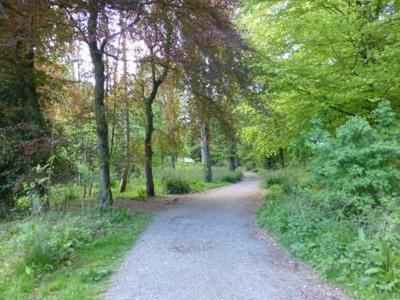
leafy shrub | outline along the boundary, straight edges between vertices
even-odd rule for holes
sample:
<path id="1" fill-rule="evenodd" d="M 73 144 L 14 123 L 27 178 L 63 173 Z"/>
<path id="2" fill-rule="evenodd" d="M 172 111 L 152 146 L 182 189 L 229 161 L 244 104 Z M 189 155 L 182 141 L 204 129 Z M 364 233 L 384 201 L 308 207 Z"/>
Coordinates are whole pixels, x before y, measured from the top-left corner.
<path id="1" fill-rule="evenodd" d="M 186 180 L 175 175 L 171 174 L 167 178 L 167 176 L 163 178 L 163 183 L 165 187 L 166 192 L 169 194 L 183 194 L 191 192 L 190 183 Z"/>
<path id="2" fill-rule="evenodd" d="M 200 180 L 196 180 L 190 183 L 190 190 L 193 192 L 200 192 L 204 190 L 207 186 L 205 182 Z"/>
<path id="3" fill-rule="evenodd" d="M 290 169 L 287 169 L 265 172 L 264 177 L 262 185 L 267 188 L 269 188 L 274 185 L 279 185 L 282 189 L 285 194 L 288 194 L 296 190 L 299 186 L 303 185 L 304 177 L 306 176 L 305 171 L 299 168 L 294 168 Z"/>
<path id="4" fill-rule="evenodd" d="M 375 299 L 397 299 L 400 294 L 400 250 L 399 245 L 400 241 L 398 235 L 394 230 L 396 226 L 384 232 L 374 229 L 374 226 L 360 226 L 356 219 L 352 220 L 340 220 L 332 213 L 325 211 L 323 207 L 312 201 L 308 197 L 291 195 L 291 197 L 285 197 L 278 201 L 268 201 L 259 212 L 257 218 L 257 224 L 274 232 L 282 243 L 289 249 L 292 254 L 301 259 L 308 261 L 322 276 L 339 284 L 346 285 L 358 298 Z M 387 216 L 386 220 L 392 223 L 399 222 L 392 216 Z"/>
<path id="5" fill-rule="evenodd" d="M 268 188 L 269 187 L 272 185 L 281 185 L 287 182 L 288 181 L 288 177 L 287 174 L 281 171 L 271 171 L 266 174 L 263 181 L 263 185 Z"/>
<path id="6" fill-rule="evenodd" d="M 63 191 L 62 198 L 64 203 L 67 203 L 72 202 L 76 200 L 78 200 L 79 197 L 74 186 L 67 186 L 65 190 Z"/>
<path id="7" fill-rule="evenodd" d="M 140 186 L 137 190 L 137 197 L 140 198 L 145 198 L 146 196 L 146 189 L 144 187 Z"/>
<path id="8" fill-rule="evenodd" d="M 226 182 L 233 183 L 238 182 L 242 179 L 243 175 L 243 173 L 239 170 L 233 171 L 229 171 L 229 170 L 219 176 L 218 179 L 218 180 L 222 182 Z"/>
<path id="9" fill-rule="evenodd" d="M 18 245 L 19 258 L 15 262 L 15 267 L 17 272 L 22 272 L 32 273 L 43 270 L 52 270 L 56 268 L 65 261 L 69 259 L 74 255 L 75 251 L 91 241 L 95 238 L 104 234 L 108 234 L 120 226 L 129 222 L 133 217 L 125 211 L 115 209 L 105 214 L 101 215 L 94 209 L 86 209 L 84 214 L 64 213 L 53 212 L 37 216 L 30 221 L 20 225 L 15 236 L 16 240 L 4 240 L 4 249 L 0 247 L 3 253 L 8 253 L 5 249 L 15 243 Z"/>
<path id="10" fill-rule="evenodd" d="M 400 158 L 400 149 L 399 136 L 396 129 L 397 124 L 386 102 L 382 102 L 374 113 L 377 117 L 377 128 L 373 128 L 366 120 L 360 117 L 351 117 L 348 122 L 338 128 L 334 137 L 319 127 L 309 134 L 309 144 L 315 155 L 311 165 L 314 182 L 322 188 L 319 199 L 327 204 L 334 211 L 340 210 L 343 215 L 348 217 L 353 214 L 361 214 L 369 211 L 375 207 L 383 204 L 382 199 L 386 201 L 400 192 L 400 187 L 399 183 L 400 173 L 397 162 Z"/>
<path id="11" fill-rule="evenodd" d="M 394 117 L 386 103 L 382 102 L 374 113 L 376 127 L 372 127 L 365 119 L 353 117 L 345 124 L 338 128 L 334 136 L 318 127 L 308 134 L 308 144 L 314 155 L 310 165 L 310 172 L 300 172 L 296 173 L 292 170 L 283 170 L 266 174 L 265 181 L 271 189 L 266 199 L 276 199 L 283 191 L 284 195 L 277 201 L 267 201 L 258 213 L 257 224 L 274 232 L 281 242 L 297 257 L 307 261 L 321 274 L 326 278 L 349 288 L 357 298 L 374 299 L 400 299 L 400 238 L 398 234 L 400 227 L 400 218 L 398 213 L 400 205 L 398 165 L 400 154 L 398 129 Z"/>
<path id="12" fill-rule="evenodd" d="M 39 230 L 34 226 L 29 226 L 25 223 L 27 232 L 27 237 L 23 244 L 23 256 L 22 261 L 25 271 L 29 272 L 33 268 L 40 269 L 53 269 L 59 265 L 67 256 L 70 245 L 69 241 L 63 241 L 62 237 L 59 233 L 51 234 L 51 232 L 44 230 Z"/>
<path id="13" fill-rule="evenodd" d="M 271 186 L 270 187 L 266 196 L 267 200 L 271 200 L 273 201 L 283 197 L 284 196 L 284 192 L 282 186 L 283 185 L 279 185 L 275 184 Z"/>

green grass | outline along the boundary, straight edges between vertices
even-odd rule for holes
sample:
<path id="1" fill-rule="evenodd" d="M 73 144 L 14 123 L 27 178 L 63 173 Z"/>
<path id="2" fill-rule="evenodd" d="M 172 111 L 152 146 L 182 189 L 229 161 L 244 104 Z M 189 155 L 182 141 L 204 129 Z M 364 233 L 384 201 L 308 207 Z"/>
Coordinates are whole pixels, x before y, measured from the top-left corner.
<path id="1" fill-rule="evenodd" d="M 0 224 L 0 299 L 97 299 L 107 286 L 107 279 L 114 269 L 115 264 L 120 261 L 123 253 L 130 249 L 150 219 L 150 214 L 138 214 L 132 215 L 125 211 L 116 209 L 100 214 L 96 209 L 89 208 L 81 210 L 66 212 L 51 212 L 37 216 Z"/>
<path id="2" fill-rule="evenodd" d="M 203 177 L 203 171 L 201 165 L 194 165 L 192 166 L 182 166 L 174 170 L 164 170 L 158 174 L 160 174 L 164 193 L 174 194 L 177 190 L 180 193 L 199 192 L 223 186 L 240 181 L 242 179 L 243 175 L 241 170 L 231 171 L 226 168 L 220 167 L 213 167 L 213 182 L 204 182 Z"/>
<path id="3" fill-rule="evenodd" d="M 35 216 L 25 217 L 21 214 L 18 219 L 0 224 L 0 299 L 97 299 L 107 286 L 107 279 L 114 269 L 115 265 L 126 251 L 130 249 L 150 219 L 150 214 L 130 214 L 125 210 L 114 209 L 101 214 L 94 208 L 90 207 L 80 209 L 78 204 L 82 202 L 83 187 L 75 185 L 58 185 L 51 190 L 51 206 L 56 208 L 60 206 L 71 206 L 62 212 L 53 211 Z M 213 168 L 214 181 L 208 183 L 204 183 L 201 165 L 181 165 L 176 170 L 162 169 L 155 169 L 156 189 L 159 197 L 169 193 L 183 193 L 198 192 L 230 184 L 241 180 L 243 173 L 239 170 L 233 172 L 223 168 Z M 136 199 L 145 197 L 145 185 L 144 178 L 131 178 L 126 193 L 118 193 L 118 182 L 114 181 L 113 187 L 114 199 Z M 95 201 L 98 187 L 94 186 L 92 197 L 88 197 L 84 201 Z M 27 199 L 21 198 L 19 205 L 23 208 Z"/>
<path id="4" fill-rule="evenodd" d="M 313 185 L 307 181 L 307 171 L 296 169 L 289 169 L 267 173 L 263 184 L 269 189 L 265 204 L 260 210 L 257 217 L 258 226 L 263 227 L 274 233 L 280 242 L 296 257 L 307 262 L 326 280 L 344 286 L 355 298 L 364 299 L 400 299 L 400 239 L 398 234 L 400 226 L 399 206 L 394 207 L 392 211 L 376 208 L 362 219 L 368 219 L 368 223 L 360 222 L 360 216 L 356 215 L 350 218 L 340 218 L 335 211 L 330 211 L 316 196 L 317 191 Z"/>
<path id="5" fill-rule="evenodd" d="M 158 167 L 154 169 L 154 176 L 155 188 L 157 197 L 162 197 L 168 194 L 181 193 L 192 193 L 204 191 L 214 188 L 220 187 L 242 180 L 242 171 L 238 170 L 234 171 L 230 171 L 224 167 L 213 167 L 213 181 L 205 183 L 203 179 L 203 170 L 201 164 L 178 164 L 176 170 Z M 54 186 L 51 191 L 51 196 L 50 203 L 52 207 L 65 206 L 72 206 L 83 201 L 91 202 L 96 201 L 98 193 L 98 187 L 96 182 L 93 187 L 92 196 L 83 199 L 83 187 L 78 185 L 70 184 L 62 184 Z M 119 182 L 115 179 L 112 183 L 112 192 L 115 199 L 128 200 L 142 199 L 146 198 L 145 192 L 146 188 L 144 176 L 129 178 L 126 191 L 122 193 L 119 192 Z M 20 201 L 20 207 L 29 207 L 29 199 L 23 197 Z M 176 184 L 182 186 L 176 190 L 173 186 Z M 175 184 L 170 182 L 174 180 Z"/>

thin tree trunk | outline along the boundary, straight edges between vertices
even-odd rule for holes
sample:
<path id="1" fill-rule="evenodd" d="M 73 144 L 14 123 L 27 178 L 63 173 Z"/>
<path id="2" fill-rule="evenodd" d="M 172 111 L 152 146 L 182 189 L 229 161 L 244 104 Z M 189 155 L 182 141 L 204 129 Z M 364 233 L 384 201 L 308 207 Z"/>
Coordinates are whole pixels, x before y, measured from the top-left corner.
<path id="1" fill-rule="evenodd" d="M 146 192 L 147 196 L 155 196 L 154 185 L 152 163 L 153 150 L 152 149 L 152 134 L 154 130 L 153 125 L 153 119 L 152 102 L 146 101 L 146 113 L 145 111 L 146 117 L 146 123 L 145 146 L 145 164 L 146 186 Z"/>
<path id="2" fill-rule="evenodd" d="M 169 157 L 170 167 L 171 169 L 175 170 L 176 168 L 176 156 L 177 155 L 173 154 Z"/>
<path id="3" fill-rule="evenodd" d="M 88 197 L 91 197 L 92 196 L 93 184 L 93 178 L 94 174 L 93 174 L 94 172 L 92 171 L 89 184 L 88 193 Z"/>
<path id="4" fill-rule="evenodd" d="M 127 34 L 123 33 L 122 38 L 123 63 L 123 77 L 122 79 L 124 87 L 124 123 L 125 143 L 124 147 L 125 163 L 123 167 L 123 170 L 121 178 L 120 187 L 119 192 L 125 192 L 127 184 L 129 172 L 130 170 L 131 164 L 130 143 L 131 145 L 130 134 L 130 127 L 129 108 L 129 104 L 127 82 L 127 72 L 126 39 L 126 35 Z"/>
<path id="5" fill-rule="evenodd" d="M 152 135 L 154 131 L 152 104 L 153 104 L 157 94 L 159 88 L 166 78 L 168 74 L 169 68 L 169 57 L 171 45 L 171 40 L 172 30 L 168 23 L 167 25 L 166 48 L 166 65 L 163 70 L 161 75 L 157 80 L 156 75 L 156 67 L 153 60 L 151 65 L 152 69 L 152 87 L 150 95 L 146 98 L 145 96 L 144 87 L 142 87 L 143 91 L 142 92 L 145 103 L 146 125 L 146 129 L 144 145 L 145 155 L 145 163 L 146 185 L 146 192 L 147 196 L 154 196 L 155 194 L 153 175 L 152 156 L 153 158 L 152 141 Z M 153 55 L 153 48 L 150 48 L 151 55 Z"/>
<path id="6" fill-rule="evenodd" d="M 231 171 L 235 171 L 236 169 L 235 161 L 235 157 L 234 156 L 230 156 L 229 159 L 229 170 Z"/>
<path id="7" fill-rule="evenodd" d="M 164 79 L 158 80 L 153 79 L 153 81 L 152 90 L 150 94 L 147 98 L 144 98 L 145 102 L 146 127 L 144 146 L 145 154 L 145 164 L 146 186 L 146 192 L 147 196 L 154 196 L 155 194 L 153 174 L 152 157 L 153 157 L 152 142 L 152 135 L 154 131 L 154 119 L 153 121 L 154 116 L 152 108 L 152 104 L 153 104 L 157 94 L 158 90 Z M 153 78 L 154 78 L 155 71 L 153 69 Z M 166 73 L 164 77 L 165 79 Z M 144 90 L 143 93 L 144 96 Z"/>
<path id="8" fill-rule="evenodd" d="M 229 170 L 234 171 L 235 171 L 237 166 L 236 165 L 236 146 L 233 141 L 232 143 L 229 150 L 230 150 L 229 159 Z"/>
<path id="9" fill-rule="evenodd" d="M 104 100 L 105 68 L 103 58 L 102 47 L 98 47 L 96 38 L 97 34 L 97 25 L 99 10 L 97 1 L 93 1 L 89 13 L 90 13 L 88 22 L 89 44 L 90 55 L 94 69 L 95 83 L 94 92 L 95 114 L 97 145 L 99 153 L 100 188 L 99 201 L 100 209 L 102 210 L 113 203 L 110 182 L 110 163 L 108 137 L 108 128 L 106 118 Z"/>
<path id="10" fill-rule="evenodd" d="M 210 153 L 209 142 L 210 131 L 209 128 L 209 124 L 201 120 L 200 125 L 200 136 L 201 148 L 202 160 L 204 171 L 204 178 L 205 182 L 211 182 L 212 180 L 212 169 Z"/>

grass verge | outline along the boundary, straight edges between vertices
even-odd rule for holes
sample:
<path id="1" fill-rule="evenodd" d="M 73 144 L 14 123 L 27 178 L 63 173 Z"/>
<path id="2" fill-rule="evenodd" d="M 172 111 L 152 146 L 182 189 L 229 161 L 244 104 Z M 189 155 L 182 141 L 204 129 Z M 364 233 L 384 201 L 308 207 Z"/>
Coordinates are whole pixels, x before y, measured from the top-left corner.
<path id="1" fill-rule="evenodd" d="M 278 240 L 296 257 L 307 262 L 326 280 L 344 286 L 356 299 L 400 299 L 400 241 L 398 233 L 400 228 L 399 204 L 391 210 L 376 207 L 366 215 L 353 215 L 349 217 L 341 217 L 337 211 L 330 210 L 318 196 L 319 189 L 307 182 L 308 173 L 301 169 L 288 169 L 265 173 L 263 185 L 269 189 L 265 204 L 260 210 L 257 217 L 258 226 L 263 227 L 274 233 Z"/>
<path id="2" fill-rule="evenodd" d="M 120 261 L 123 254 L 130 249 L 146 226 L 150 218 L 150 214 L 136 214 L 132 215 L 128 212 L 120 209 L 114 209 L 101 214 L 93 208 L 86 208 L 82 210 L 67 212 L 53 212 L 0 224 L 0 299 L 97 299 L 107 286 L 107 279 L 114 269 L 115 264 Z"/>

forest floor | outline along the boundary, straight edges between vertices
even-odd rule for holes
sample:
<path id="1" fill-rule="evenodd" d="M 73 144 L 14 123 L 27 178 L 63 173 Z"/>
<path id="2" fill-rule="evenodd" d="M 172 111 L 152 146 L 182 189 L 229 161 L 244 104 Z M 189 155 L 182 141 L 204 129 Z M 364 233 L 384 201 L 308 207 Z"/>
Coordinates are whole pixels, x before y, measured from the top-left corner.
<path id="1" fill-rule="evenodd" d="M 244 180 L 236 184 L 202 193 L 169 198 L 161 202 L 135 202 L 134 210 L 159 210 L 148 228 L 140 238 L 136 245 L 127 255 L 118 272 L 112 276 L 110 288 L 103 297 L 106 299 L 350 299 L 340 288 L 335 288 L 320 280 L 314 272 L 306 265 L 293 259 L 284 249 L 277 244 L 271 235 L 255 226 L 255 213 L 262 203 L 264 191 L 258 189 L 260 178 L 246 173 Z M 124 206 L 124 202 L 119 203 Z"/>

